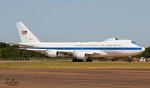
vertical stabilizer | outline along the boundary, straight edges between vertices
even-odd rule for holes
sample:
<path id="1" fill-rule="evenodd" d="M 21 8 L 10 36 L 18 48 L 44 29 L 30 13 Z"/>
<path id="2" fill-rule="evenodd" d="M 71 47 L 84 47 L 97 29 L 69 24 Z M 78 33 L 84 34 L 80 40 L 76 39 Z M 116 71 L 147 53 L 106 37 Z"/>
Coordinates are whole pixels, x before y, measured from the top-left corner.
<path id="1" fill-rule="evenodd" d="M 37 43 L 40 42 L 38 38 L 25 26 L 22 22 L 17 22 L 16 25 L 21 39 L 22 44 L 23 43 L 32 43 L 30 42 L 35 43 L 33 42 Z"/>

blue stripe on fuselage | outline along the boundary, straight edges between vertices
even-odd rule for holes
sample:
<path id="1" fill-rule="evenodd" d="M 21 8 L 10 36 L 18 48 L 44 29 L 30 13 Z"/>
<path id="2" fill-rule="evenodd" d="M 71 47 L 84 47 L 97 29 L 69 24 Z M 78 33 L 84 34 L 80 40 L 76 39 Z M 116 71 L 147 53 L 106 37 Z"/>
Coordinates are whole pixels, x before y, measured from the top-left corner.
<path id="1" fill-rule="evenodd" d="M 49 49 L 62 50 L 141 50 L 143 49 L 139 47 L 135 48 L 137 47 L 34 47 L 30 49 Z"/>

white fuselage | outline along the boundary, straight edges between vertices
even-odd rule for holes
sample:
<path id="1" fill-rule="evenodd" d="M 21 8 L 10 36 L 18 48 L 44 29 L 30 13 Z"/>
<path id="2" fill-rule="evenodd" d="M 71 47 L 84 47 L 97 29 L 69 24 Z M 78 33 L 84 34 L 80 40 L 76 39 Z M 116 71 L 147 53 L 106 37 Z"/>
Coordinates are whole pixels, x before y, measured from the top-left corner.
<path id="1" fill-rule="evenodd" d="M 53 42 L 47 43 L 49 42 L 33 43 L 23 43 L 23 45 L 33 46 L 32 47 L 27 49 L 30 50 L 39 50 L 43 51 L 48 50 L 52 50 L 64 52 L 84 52 L 86 54 L 93 54 L 93 57 L 116 57 L 133 56 L 139 54 L 145 50 L 145 48 L 135 43 L 130 40 L 115 40 L 111 41 L 95 42 Z"/>

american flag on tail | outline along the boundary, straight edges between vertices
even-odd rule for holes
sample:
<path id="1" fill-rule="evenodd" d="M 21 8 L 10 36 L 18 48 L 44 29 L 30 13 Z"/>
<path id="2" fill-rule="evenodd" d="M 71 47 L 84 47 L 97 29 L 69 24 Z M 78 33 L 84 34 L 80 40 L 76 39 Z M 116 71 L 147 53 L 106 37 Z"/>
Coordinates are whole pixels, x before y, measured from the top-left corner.
<path id="1" fill-rule="evenodd" d="M 23 29 L 22 34 L 22 35 L 26 35 L 27 33 L 26 29 L 25 32 Z"/>

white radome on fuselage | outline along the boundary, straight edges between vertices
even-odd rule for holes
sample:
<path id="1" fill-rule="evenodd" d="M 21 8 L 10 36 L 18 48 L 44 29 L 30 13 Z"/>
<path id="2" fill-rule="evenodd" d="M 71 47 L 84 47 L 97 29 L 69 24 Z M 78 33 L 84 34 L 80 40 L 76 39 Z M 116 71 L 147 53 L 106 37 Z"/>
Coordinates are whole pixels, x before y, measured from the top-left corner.
<path id="1" fill-rule="evenodd" d="M 142 53 L 145 49 L 145 48 L 141 46 L 130 40 L 119 40 L 115 38 L 111 38 L 101 42 L 41 42 L 37 39 L 35 35 L 31 33 L 31 31 L 21 22 L 17 22 L 17 26 L 20 37 L 22 42 L 18 44 L 24 46 L 30 46 L 25 48 L 28 50 L 39 51 L 45 51 L 51 57 L 52 55 L 52 57 L 56 56 L 56 54 L 60 52 L 65 53 L 72 53 L 74 58 L 81 59 L 88 58 L 87 55 L 89 55 L 91 57 L 118 57 L 133 56 Z"/>

